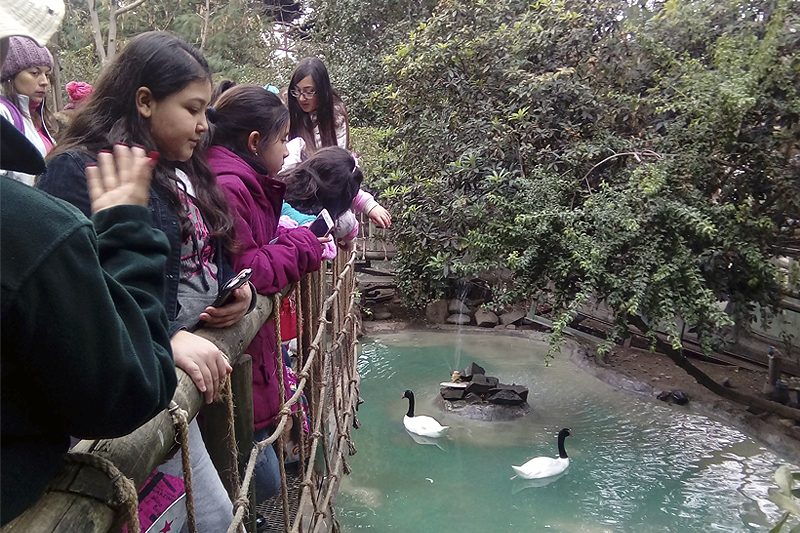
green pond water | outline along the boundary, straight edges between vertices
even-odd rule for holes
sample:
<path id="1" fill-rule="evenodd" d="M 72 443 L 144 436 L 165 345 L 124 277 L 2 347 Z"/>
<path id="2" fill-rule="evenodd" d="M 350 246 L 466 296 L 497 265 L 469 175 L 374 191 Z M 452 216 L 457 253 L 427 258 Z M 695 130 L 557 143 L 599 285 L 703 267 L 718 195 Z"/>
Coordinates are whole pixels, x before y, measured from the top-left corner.
<path id="1" fill-rule="evenodd" d="M 348 459 L 353 473 L 344 478 L 335 511 L 344 531 L 439 532 L 634 531 L 767 531 L 782 515 L 766 496 L 775 469 L 786 461 L 733 427 L 683 408 L 619 392 L 577 368 L 564 355 L 545 367 L 546 344 L 526 339 L 506 336 L 412 331 L 363 339 L 360 363 L 362 404 L 358 413 L 362 428 L 352 431 L 358 453 Z M 513 422 L 481 422 L 443 413 L 433 404 L 440 382 L 448 380 L 451 370 L 463 368 L 474 360 L 502 382 L 529 386 L 531 413 Z M 513 480 L 510 466 L 539 455 L 556 456 L 556 433 L 564 426 L 573 430 L 565 445 L 572 463 L 566 473 L 547 484 Z M 408 402 L 401 397 L 406 387 L 416 392 L 416 414 L 429 414 L 451 427 L 448 439 L 438 439 L 439 446 L 417 444 L 401 424 Z"/>

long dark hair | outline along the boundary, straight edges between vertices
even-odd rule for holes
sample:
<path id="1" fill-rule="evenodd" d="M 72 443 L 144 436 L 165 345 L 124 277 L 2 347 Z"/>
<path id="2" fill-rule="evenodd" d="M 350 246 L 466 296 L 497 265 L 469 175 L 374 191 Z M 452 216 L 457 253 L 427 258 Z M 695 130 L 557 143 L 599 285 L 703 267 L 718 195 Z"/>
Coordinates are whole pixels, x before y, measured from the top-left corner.
<path id="1" fill-rule="evenodd" d="M 287 96 L 290 115 L 290 127 L 289 138 L 302 137 L 306 144 L 308 151 L 312 152 L 322 147 L 337 146 L 336 128 L 337 122 L 347 127 L 347 114 L 343 103 L 337 92 L 332 87 L 327 69 L 320 59 L 313 57 L 309 57 L 301 60 L 295 69 L 292 75 Z M 316 121 L 312 121 L 310 114 L 303 111 L 292 91 L 297 89 L 297 84 L 308 76 L 312 78 L 315 86 L 317 103 L 316 116 Z M 317 146 L 314 134 L 315 125 L 319 128 L 321 146 Z M 347 141 L 349 145 L 349 132 Z"/>
<path id="2" fill-rule="evenodd" d="M 307 214 L 317 214 L 324 208 L 335 219 L 349 209 L 360 188 L 363 176 L 353 157 L 347 150 L 337 147 L 327 147 L 317 151 L 309 158 L 290 170 L 280 173 L 279 178 L 287 184 L 285 200 L 297 210 Z"/>
<path id="3" fill-rule="evenodd" d="M 58 123 L 47 105 L 47 98 L 45 98 L 38 107 L 37 111 L 41 120 L 42 124 L 52 140 L 58 135 Z M 22 109 L 19 103 L 19 93 L 16 89 L 13 82 L 15 76 L 7 80 L 3 80 L 0 84 L 2 88 L 2 93 L 17 110 L 24 116 L 30 113 L 30 109 Z M 31 114 L 31 120 L 38 129 L 37 117 Z"/>
<path id="4" fill-rule="evenodd" d="M 50 158 L 71 149 L 80 149 L 94 154 L 117 143 L 138 144 L 146 150 L 158 150 L 150 132 L 149 121 L 139 114 L 136 104 L 136 92 L 141 87 L 148 88 L 157 102 L 184 89 L 190 82 L 207 80 L 211 84 L 211 73 L 207 62 L 198 50 L 168 32 L 146 32 L 135 37 L 115 59 L 105 67 L 88 101 L 77 113 Z M 200 149 L 196 148 L 187 162 L 159 162 L 154 171 L 153 188 L 179 216 L 184 240 L 192 234 L 192 224 L 175 188 L 182 186 L 173 169 L 178 167 L 189 175 L 195 190 L 196 202 L 214 237 L 220 239 L 226 248 L 232 249 L 233 224 L 223 195 L 216 185 L 216 178 L 206 163 Z"/>
<path id="5" fill-rule="evenodd" d="M 241 85 L 226 89 L 215 103 L 213 111 L 208 114 L 212 124 L 211 144 L 223 146 L 238 155 L 259 173 L 266 174 L 267 170 L 259 158 L 252 154 L 248 148 L 248 139 L 251 132 L 258 131 L 261 137 L 258 150 L 262 151 L 283 133 L 289 120 L 289 112 L 278 96 L 260 86 L 252 85 Z"/>

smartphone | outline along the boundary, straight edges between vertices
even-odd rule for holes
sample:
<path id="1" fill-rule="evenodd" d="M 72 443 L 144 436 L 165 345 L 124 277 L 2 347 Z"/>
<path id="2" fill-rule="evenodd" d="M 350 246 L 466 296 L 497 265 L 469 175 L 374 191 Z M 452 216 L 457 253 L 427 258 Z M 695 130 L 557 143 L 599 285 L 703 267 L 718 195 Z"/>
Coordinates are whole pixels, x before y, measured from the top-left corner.
<path id="1" fill-rule="evenodd" d="M 318 238 L 326 237 L 332 231 L 334 224 L 332 219 L 326 209 L 323 209 L 309 227 L 309 228 Z"/>
<path id="2" fill-rule="evenodd" d="M 237 275 L 232 278 L 221 288 L 217 297 L 211 305 L 214 307 L 219 307 L 224 305 L 230 298 L 234 290 L 241 287 L 248 282 L 252 274 L 252 268 L 243 268 Z"/>

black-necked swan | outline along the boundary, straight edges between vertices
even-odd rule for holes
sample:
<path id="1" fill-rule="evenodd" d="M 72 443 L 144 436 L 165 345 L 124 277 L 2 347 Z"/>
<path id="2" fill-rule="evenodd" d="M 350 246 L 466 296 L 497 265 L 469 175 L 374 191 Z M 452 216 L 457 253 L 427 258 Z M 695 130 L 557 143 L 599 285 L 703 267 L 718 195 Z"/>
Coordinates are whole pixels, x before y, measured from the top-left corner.
<path id="1" fill-rule="evenodd" d="M 567 428 L 562 428 L 558 435 L 558 446 L 559 458 L 543 457 L 536 457 L 519 466 L 511 466 L 518 476 L 524 479 L 538 479 L 550 477 L 560 474 L 566 470 L 569 465 L 569 459 L 565 450 L 564 443 L 566 437 L 571 435 L 571 431 Z"/>
<path id="2" fill-rule="evenodd" d="M 403 423 L 406 430 L 412 433 L 426 437 L 441 437 L 450 426 L 443 426 L 431 416 L 419 415 L 415 416 L 414 412 L 415 402 L 414 395 L 411 390 L 406 390 L 403 397 L 409 399 L 409 406 L 407 414 L 403 417 Z"/>

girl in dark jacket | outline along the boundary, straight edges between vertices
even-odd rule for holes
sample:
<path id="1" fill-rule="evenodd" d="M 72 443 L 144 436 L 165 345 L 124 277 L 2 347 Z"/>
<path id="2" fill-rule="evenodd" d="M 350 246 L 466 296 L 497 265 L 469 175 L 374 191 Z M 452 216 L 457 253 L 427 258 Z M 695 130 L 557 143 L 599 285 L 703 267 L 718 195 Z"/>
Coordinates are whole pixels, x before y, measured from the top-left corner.
<path id="1" fill-rule="evenodd" d="M 218 308 L 211 306 L 221 286 L 233 273 L 224 263 L 224 250 L 232 248 L 232 221 L 214 176 L 196 149 L 207 129 L 206 111 L 211 95 L 211 75 L 206 61 L 196 49 L 168 33 L 149 32 L 137 36 L 104 70 L 90 99 L 76 116 L 65 133 L 62 142 L 50 156 L 47 170 L 39 179 L 37 186 L 72 203 L 85 212 L 89 212 L 89 199 L 85 183 L 85 165 L 94 163 L 99 152 L 111 148 L 115 143 L 136 144 L 161 156 L 154 170 L 150 202 L 153 226 L 166 233 L 171 246 L 166 272 L 168 282 L 165 303 L 170 324 L 171 344 L 176 365 L 190 376 L 209 404 L 231 369 L 222 351 L 209 341 L 190 332 L 202 319 L 207 327 L 226 327 L 235 323 L 247 312 L 253 299 L 249 285 L 236 290 L 231 303 Z M 225 531 L 232 518 L 232 505 L 205 448 L 195 420 L 190 426 L 190 444 L 198 531 Z M 179 454 L 160 468 L 167 473 L 180 476 Z"/>

